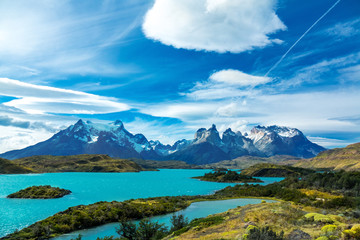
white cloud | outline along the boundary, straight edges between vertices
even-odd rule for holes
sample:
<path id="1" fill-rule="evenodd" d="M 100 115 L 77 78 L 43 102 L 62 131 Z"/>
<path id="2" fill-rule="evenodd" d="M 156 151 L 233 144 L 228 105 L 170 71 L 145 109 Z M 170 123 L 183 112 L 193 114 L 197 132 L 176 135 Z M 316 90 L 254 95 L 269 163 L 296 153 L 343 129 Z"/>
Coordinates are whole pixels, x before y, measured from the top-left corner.
<path id="1" fill-rule="evenodd" d="M 337 40 L 341 40 L 345 38 L 354 36 L 360 33 L 359 26 L 360 28 L 360 21 L 359 19 L 355 19 L 357 20 L 354 20 L 346 22 L 338 23 L 331 27 L 325 30 L 325 31 L 328 35 L 335 36 Z"/>
<path id="2" fill-rule="evenodd" d="M 203 103 L 199 102 L 184 102 L 182 103 L 166 103 L 149 106 L 143 107 L 141 110 L 142 113 L 149 114 L 153 116 L 177 118 L 184 120 L 190 121 L 196 119 L 202 119 L 207 116 L 212 115 L 216 111 L 217 107 L 221 106 L 222 103 L 218 102 L 207 102 Z"/>
<path id="3" fill-rule="evenodd" d="M 51 137 L 54 133 L 47 131 L 43 129 L 25 129 L 14 127 L 8 127 L 0 126 L 1 137 L 0 138 L 0 153 L 1 153 L 12 150 L 19 149 L 38 143 L 38 142 L 43 141 Z"/>
<path id="4" fill-rule="evenodd" d="M 252 95 L 256 94 L 257 90 L 254 90 L 253 87 L 270 82 L 273 78 L 266 77 L 256 76 L 244 73 L 240 71 L 231 69 L 224 70 L 218 71 L 210 75 L 209 79 L 204 82 L 197 82 L 194 87 L 187 92 L 181 94 L 191 99 L 198 100 L 212 100 L 229 98 L 233 98 L 248 97 Z"/>
<path id="5" fill-rule="evenodd" d="M 359 69 L 358 64 L 360 60 L 360 52 L 356 52 L 351 54 L 335 58 L 323 60 L 311 65 L 306 66 L 301 68 L 294 72 L 293 76 L 291 78 L 283 80 L 277 86 L 276 90 L 282 90 L 301 85 L 305 83 L 309 83 L 314 84 L 323 82 L 328 81 L 332 81 L 337 82 L 351 81 L 355 82 L 359 76 Z M 329 79 L 330 76 L 333 79 Z"/>
<path id="6" fill-rule="evenodd" d="M 280 30 L 284 30 L 287 28 L 275 13 L 276 0 L 239 0 L 235 1 L 231 0 L 184 0 L 180 1 L 176 0 L 156 0 L 153 6 L 146 14 L 143 24 L 143 31 L 148 38 L 156 40 L 168 45 L 178 48 L 223 52 L 229 52 L 238 53 L 258 47 L 263 47 L 274 43 L 279 44 L 282 40 L 269 38 L 269 35 Z"/>
<path id="7" fill-rule="evenodd" d="M 235 86 L 254 86 L 262 84 L 264 84 L 271 81 L 272 79 L 268 77 L 259 76 L 255 76 L 247 74 L 238 70 L 230 69 L 226 69 L 228 70 L 224 70 L 218 71 L 212 74 L 209 78 L 209 79 L 214 81 L 215 82 L 224 83 Z"/>
<path id="8" fill-rule="evenodd" d="M 354 142 L 343 140 L 331 138 L 317 137 L 313 137 L 309 136 L 308 139 L 313 142 L 319 144 L 319 145 L 324 147 L 327 148 L 342 147 L 350 144 Z"/>
<path id="9" fill-rule="evenodd" d="M 103 113 L 123 111 L 129 109 L 128 105 L 123 103 L 119 103 L 116 99 L 87 93 L 83 92 L 64 89 L 37 85 L 21 82 L 21 81 L 4 78 L 0 78 L 0 95 L 9 96 L 19 98 L 5 103 L 4 105 L 17 108 L 30 113 L 43 113 L 47 112 L 58 113 Z"/>

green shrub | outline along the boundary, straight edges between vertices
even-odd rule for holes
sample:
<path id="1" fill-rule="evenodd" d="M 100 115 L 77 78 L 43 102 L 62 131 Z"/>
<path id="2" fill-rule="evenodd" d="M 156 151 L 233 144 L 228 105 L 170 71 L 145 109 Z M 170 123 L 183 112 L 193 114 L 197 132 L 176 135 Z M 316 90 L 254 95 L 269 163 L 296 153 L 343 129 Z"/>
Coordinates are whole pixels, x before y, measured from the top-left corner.
<path id="1" fill-rule="evenodd" d="M 279 234 L 278 234 L 270 229 L 268 226 L 261 228 L 260 228 L 251 225 L 248 228 L 247 229 L 247 234 L 243 235 L 243 239 L 250 240 L 284 240 L 284 233 L 282 232 Z M 253 227 L 249 228 L 251 226 Z"/>

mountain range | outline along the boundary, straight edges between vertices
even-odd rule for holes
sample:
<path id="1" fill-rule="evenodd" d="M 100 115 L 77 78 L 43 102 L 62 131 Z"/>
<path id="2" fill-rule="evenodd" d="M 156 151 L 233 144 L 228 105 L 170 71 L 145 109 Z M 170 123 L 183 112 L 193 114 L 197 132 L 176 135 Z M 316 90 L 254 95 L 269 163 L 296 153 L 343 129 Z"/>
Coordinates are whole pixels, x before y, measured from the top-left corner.
<path id="1" fill-rule="evenodd" d="M 77 123 L 57 133 L 47 140 L 28 147 L 23 149 L 10 151 L 2 154 L 0 156 L 7 159 L 14 159 L 38 155 L 61 155 L 92 154 L 106 154 L 115 158 L 133 158 L 157 160 L 180 160 L 190 164 L 205 164 L 218 162 L 224 160 L 230 160 L 242 156 L 251 156 L 268 157 L 276 155 L 288 155 L 305 158 L 313 157 L 325 149 L 318 145 L 309 141 L 300 130 L 294 128 L 275 126 L 257 126 L 253 128 L 249 134 L 233 131 L 229 128 L 223 133 L 222 139 L 214 124 L 210 129 L 201 128 L 196 132 L 193 140 L 180 140 L 171 145 L 165 145 L 158 141 L 148 141 L 146 137 L 142 134 L 136 134 L 134 135 L 126 130 L 122 122 L 118 120 L 109 124 L 102 124 L 79 120 Z"/>

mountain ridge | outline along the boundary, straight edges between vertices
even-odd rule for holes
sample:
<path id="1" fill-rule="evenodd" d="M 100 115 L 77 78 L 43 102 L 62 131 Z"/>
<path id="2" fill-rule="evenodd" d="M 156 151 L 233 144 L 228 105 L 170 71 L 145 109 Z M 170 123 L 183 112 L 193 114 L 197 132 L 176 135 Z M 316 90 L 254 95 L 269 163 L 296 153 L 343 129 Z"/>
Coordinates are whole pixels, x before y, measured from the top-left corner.
<path id="1" fill-rule="evenodd" d="M 56 156 L 86 154 L 106 154 L 112 157 L 119 158 L 133 158 L 155 160 L 176 160 L 183 161 L 189 164 L 195 164 L 199 165 L 204 164 L 215 163 L 224 160 L 229 160 L 244 156 L 250 156 L 267 157 L 277 155 L 290 155 L 298 157 L 312 157 L 326 149 L 309 141 L 300 130 L 294 128 L 284 127 L 280 127 L 275 125 L 266 127 L 261 126 L 257 126 L 252 129 L 249 135 L 233 131 L 229 128 L 223 133 L 221 138 L 214 124 L 208 129 L 202 128 L 197 130 L 193 140 L 188 140 L 184 139 L 176 141 L 173 145 L 165 145 L 158 141 L 149 140 L 141 133 L 135 135 L 127 131 L 120 120 L 107 124 L 94 123 L 90 121 L 85 122 L 81 119 L 66 129 L 60 131 L 47 140 L 28 147 L 23 149 L 10 151 L 2 154 L 0 156 L 7 159 L 14 159 L 38 155 L 54 155 Z"/>

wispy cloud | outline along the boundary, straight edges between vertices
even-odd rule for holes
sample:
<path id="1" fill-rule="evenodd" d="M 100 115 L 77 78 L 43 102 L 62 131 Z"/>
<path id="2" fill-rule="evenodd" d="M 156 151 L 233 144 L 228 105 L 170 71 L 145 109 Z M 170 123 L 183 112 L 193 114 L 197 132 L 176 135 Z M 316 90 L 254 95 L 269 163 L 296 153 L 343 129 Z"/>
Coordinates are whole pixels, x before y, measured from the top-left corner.
<path id="1" fill-rule="evenodd" d="M 273 43 L 278 44 L 283 42 L 278 39 L 274 39 L 270 37 L 271 34 L 281 30 L 285 30 L 287 28 L 275 12 L 276 0 L 258 1 L 246 0 L 238 1 L 224 0 L 220 1 L 214 0 L 184 0 L 180 1 L 174 0 L 156 0 L 152 8 L 147 13 L 143 25 L 143 31 L 148 38 L 159 41 L 164 44 L 179 48 L 211 51 L 222 52 L 231 52 L 236 53 L 246 51 L 255 48 L 264 47 Z"/>
<path id="2" fill-rule="evenodd" d="M 1 89 L 0 90 L 0 95 L 16 97 L 17 99 L 4 103 L 4 105 L 14 107 L 30 113 L 43 113 L 47 112 L 58 113 L 101 113 L 114 112 L 127 110 L 130 108 L 127 104 L 118 102 L 115 98 L 104 97 L 83 92 L 64 89 L 25 83 L 20 81 L 4 78 L 0 78 Z"/>
<path id="3" fill-rule="evenodd" d="M 50 74 L 55 75 L 77 74 L 86 75 L 90 74 L 113 75 L 119 75 L 138 71 L 137 67 L 130 64 L 115 64 L 107 59 L 104 50 L 110 46 L 121 44 L 133 30 L 141 25 L 141 19 L 146 9 L 146 4 L 139 4 L 139 0 L 130 4 L 130 1 L 109 1 L 105 4 L 101 2 L 52 1 L 28 1 L 24 0 L 16 1 L 5 0 L 0 2 L 0 63 L 11 70 L 0 69 L 2 76 L 21 78 L 24 73 L 17 74 L 16 68 L 21 68 L 29 76 Z"/>
<path id="4" fill-rule="evenodd" d="M 354 35 L 360 34 L 360 20 L 358 19 L 354 19 L 356 20 L 353 20 L 345 22 L 335 24 L 335 25 L 328 28 L 325 31 L 325 33 L 331 36 L 333 36 L 339 41 L 349 37 L 356 36 Z M 321 32 L 322 35 L 324 32 Z"/>

